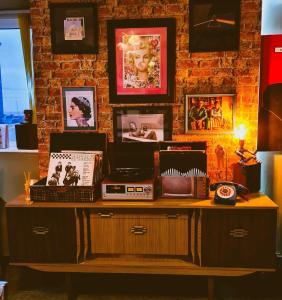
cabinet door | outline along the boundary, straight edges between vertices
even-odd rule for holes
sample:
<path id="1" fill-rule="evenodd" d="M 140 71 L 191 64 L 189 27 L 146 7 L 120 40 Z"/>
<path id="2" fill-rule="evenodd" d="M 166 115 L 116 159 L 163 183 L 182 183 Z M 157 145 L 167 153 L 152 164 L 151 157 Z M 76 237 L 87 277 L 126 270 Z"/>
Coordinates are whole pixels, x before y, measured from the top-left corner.
<path id="1" fill-rule="evenodd" d="M 276 234 L 277 214 L 277 210 L 267 209 L 211 209 L 202 211 L 201 220 L 201 243 L 200 260 L 202 266 L 217 267 L 234 267 L 271 268 L 275 267 Z"/>
<path id="2" fill-rule="evenodd" d="M 78 250 L 80 242 L 78 237 L 79 233 L 77 229 L 79 223 L 77 218 L 75 209 L 53 208 L 8 208 L 8 227 L 9 239 L 10 261 L 13 262 L 40 262 L 44 263 L 51 262 L 77 262 L 78 256 Z"/>
<path id="3" fill-rule="evenodd" d="M 92 253 L 99 254 L 129 254 L 182 255 L 188 255 L 188 215 L 183 215 L 173 214 L 169 215 L 165 214 L 116 214 L 106 213 L 108 214 L 91 213 L 91 243 Z"/>

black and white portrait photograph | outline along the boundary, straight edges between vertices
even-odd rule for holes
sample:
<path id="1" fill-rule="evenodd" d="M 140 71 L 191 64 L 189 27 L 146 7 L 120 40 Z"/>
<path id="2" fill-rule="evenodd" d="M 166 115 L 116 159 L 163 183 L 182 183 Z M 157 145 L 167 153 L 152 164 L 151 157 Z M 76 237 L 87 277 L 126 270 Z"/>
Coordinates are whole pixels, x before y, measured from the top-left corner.
<path id="1" fill-rule="evenodd" d="M 164 141 L 164 118 L 163 114 L 144 114 L 146 115 L 138 114 L 129 114 L 127 115 L 123 115 L 121 119 L 122 125 L 122 141 L 128 141 L 151 142 Z"/>
<path id="2" fill-rule="evenodd" d="M 96 110 L 95 87 L 62 87 L 62 99 L 63 115 L 63 119 L 64 131 L 73 130 L 97 130 L 97 115 Z"/>

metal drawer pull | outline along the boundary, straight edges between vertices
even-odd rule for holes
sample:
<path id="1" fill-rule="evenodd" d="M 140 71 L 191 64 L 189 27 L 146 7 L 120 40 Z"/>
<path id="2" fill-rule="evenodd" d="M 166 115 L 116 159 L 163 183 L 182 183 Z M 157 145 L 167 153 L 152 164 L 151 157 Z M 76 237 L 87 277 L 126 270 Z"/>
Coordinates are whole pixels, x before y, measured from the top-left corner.
<path id="1" fill-rule="evenodd" d="M 230 235 L 235 238 L 245 238 L 243 237 L 248 236 L 248 230 L 241 228 L 243 229 L 233 229 L 229 231 L 229 235 Z"/>
<path id="2" fill-rule="evenodd" d="M 131 228 L 131 232 L 136 235 L 142 235 L 146 233 L 147 232 L 147 228 L 146 227 L 141 225 L 142 226 L 135 225 L 137 226 L 132 226 Z"/>
<path id="3" fill-rule="evenodd" d="M 37 235 L 47 235 L 45 234 L 49 233 L 49 228 L 47 227 L 43 227 L 37 226 L 32 228 L 32 232 Z"/>
<path id="4" fill-rule="evenodd" d="M 179 214 L 167 214 L 167 216 L 166 214 L 167 218 L 178 218 L 179 216 Z"/>
<path id="5" fill-rule="evenodd" d="M 113 215 L 113 213 L 98 213 L 99 216 L 103 218 L 111 218 Z"/>

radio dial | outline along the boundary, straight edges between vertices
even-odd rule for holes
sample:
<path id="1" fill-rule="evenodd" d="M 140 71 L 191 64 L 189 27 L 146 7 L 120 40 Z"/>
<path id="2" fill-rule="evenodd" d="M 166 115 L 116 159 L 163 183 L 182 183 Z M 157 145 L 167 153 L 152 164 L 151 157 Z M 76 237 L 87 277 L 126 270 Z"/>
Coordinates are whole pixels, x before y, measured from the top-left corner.
<path id="1" fill-rule="evenodd" d="M 147 194 L 151 192 L 152 188 L 151 186 L 145 186 L 144 188 L 144 192 L 147 193 Z"/>

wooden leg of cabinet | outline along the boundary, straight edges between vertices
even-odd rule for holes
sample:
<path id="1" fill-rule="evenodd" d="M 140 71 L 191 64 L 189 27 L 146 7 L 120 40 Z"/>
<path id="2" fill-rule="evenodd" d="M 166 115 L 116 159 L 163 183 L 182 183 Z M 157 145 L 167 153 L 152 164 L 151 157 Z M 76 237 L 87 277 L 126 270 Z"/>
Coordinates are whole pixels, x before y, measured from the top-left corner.
<path id="1" fill-rule="evenodd" d="M 208 300 L 214 300 L 214 296 L 215 284 L 215 280 L 213 276 L 209 276 L 208 279 Z"/>
<path id="2" fill-rule="evenodd" d="M 67 300 L 76 300 L 76 293 L 75 289 L 73 285 L 72 277 L 72 273 L 65 273 L 65 285 L 67 296 Z"/>

